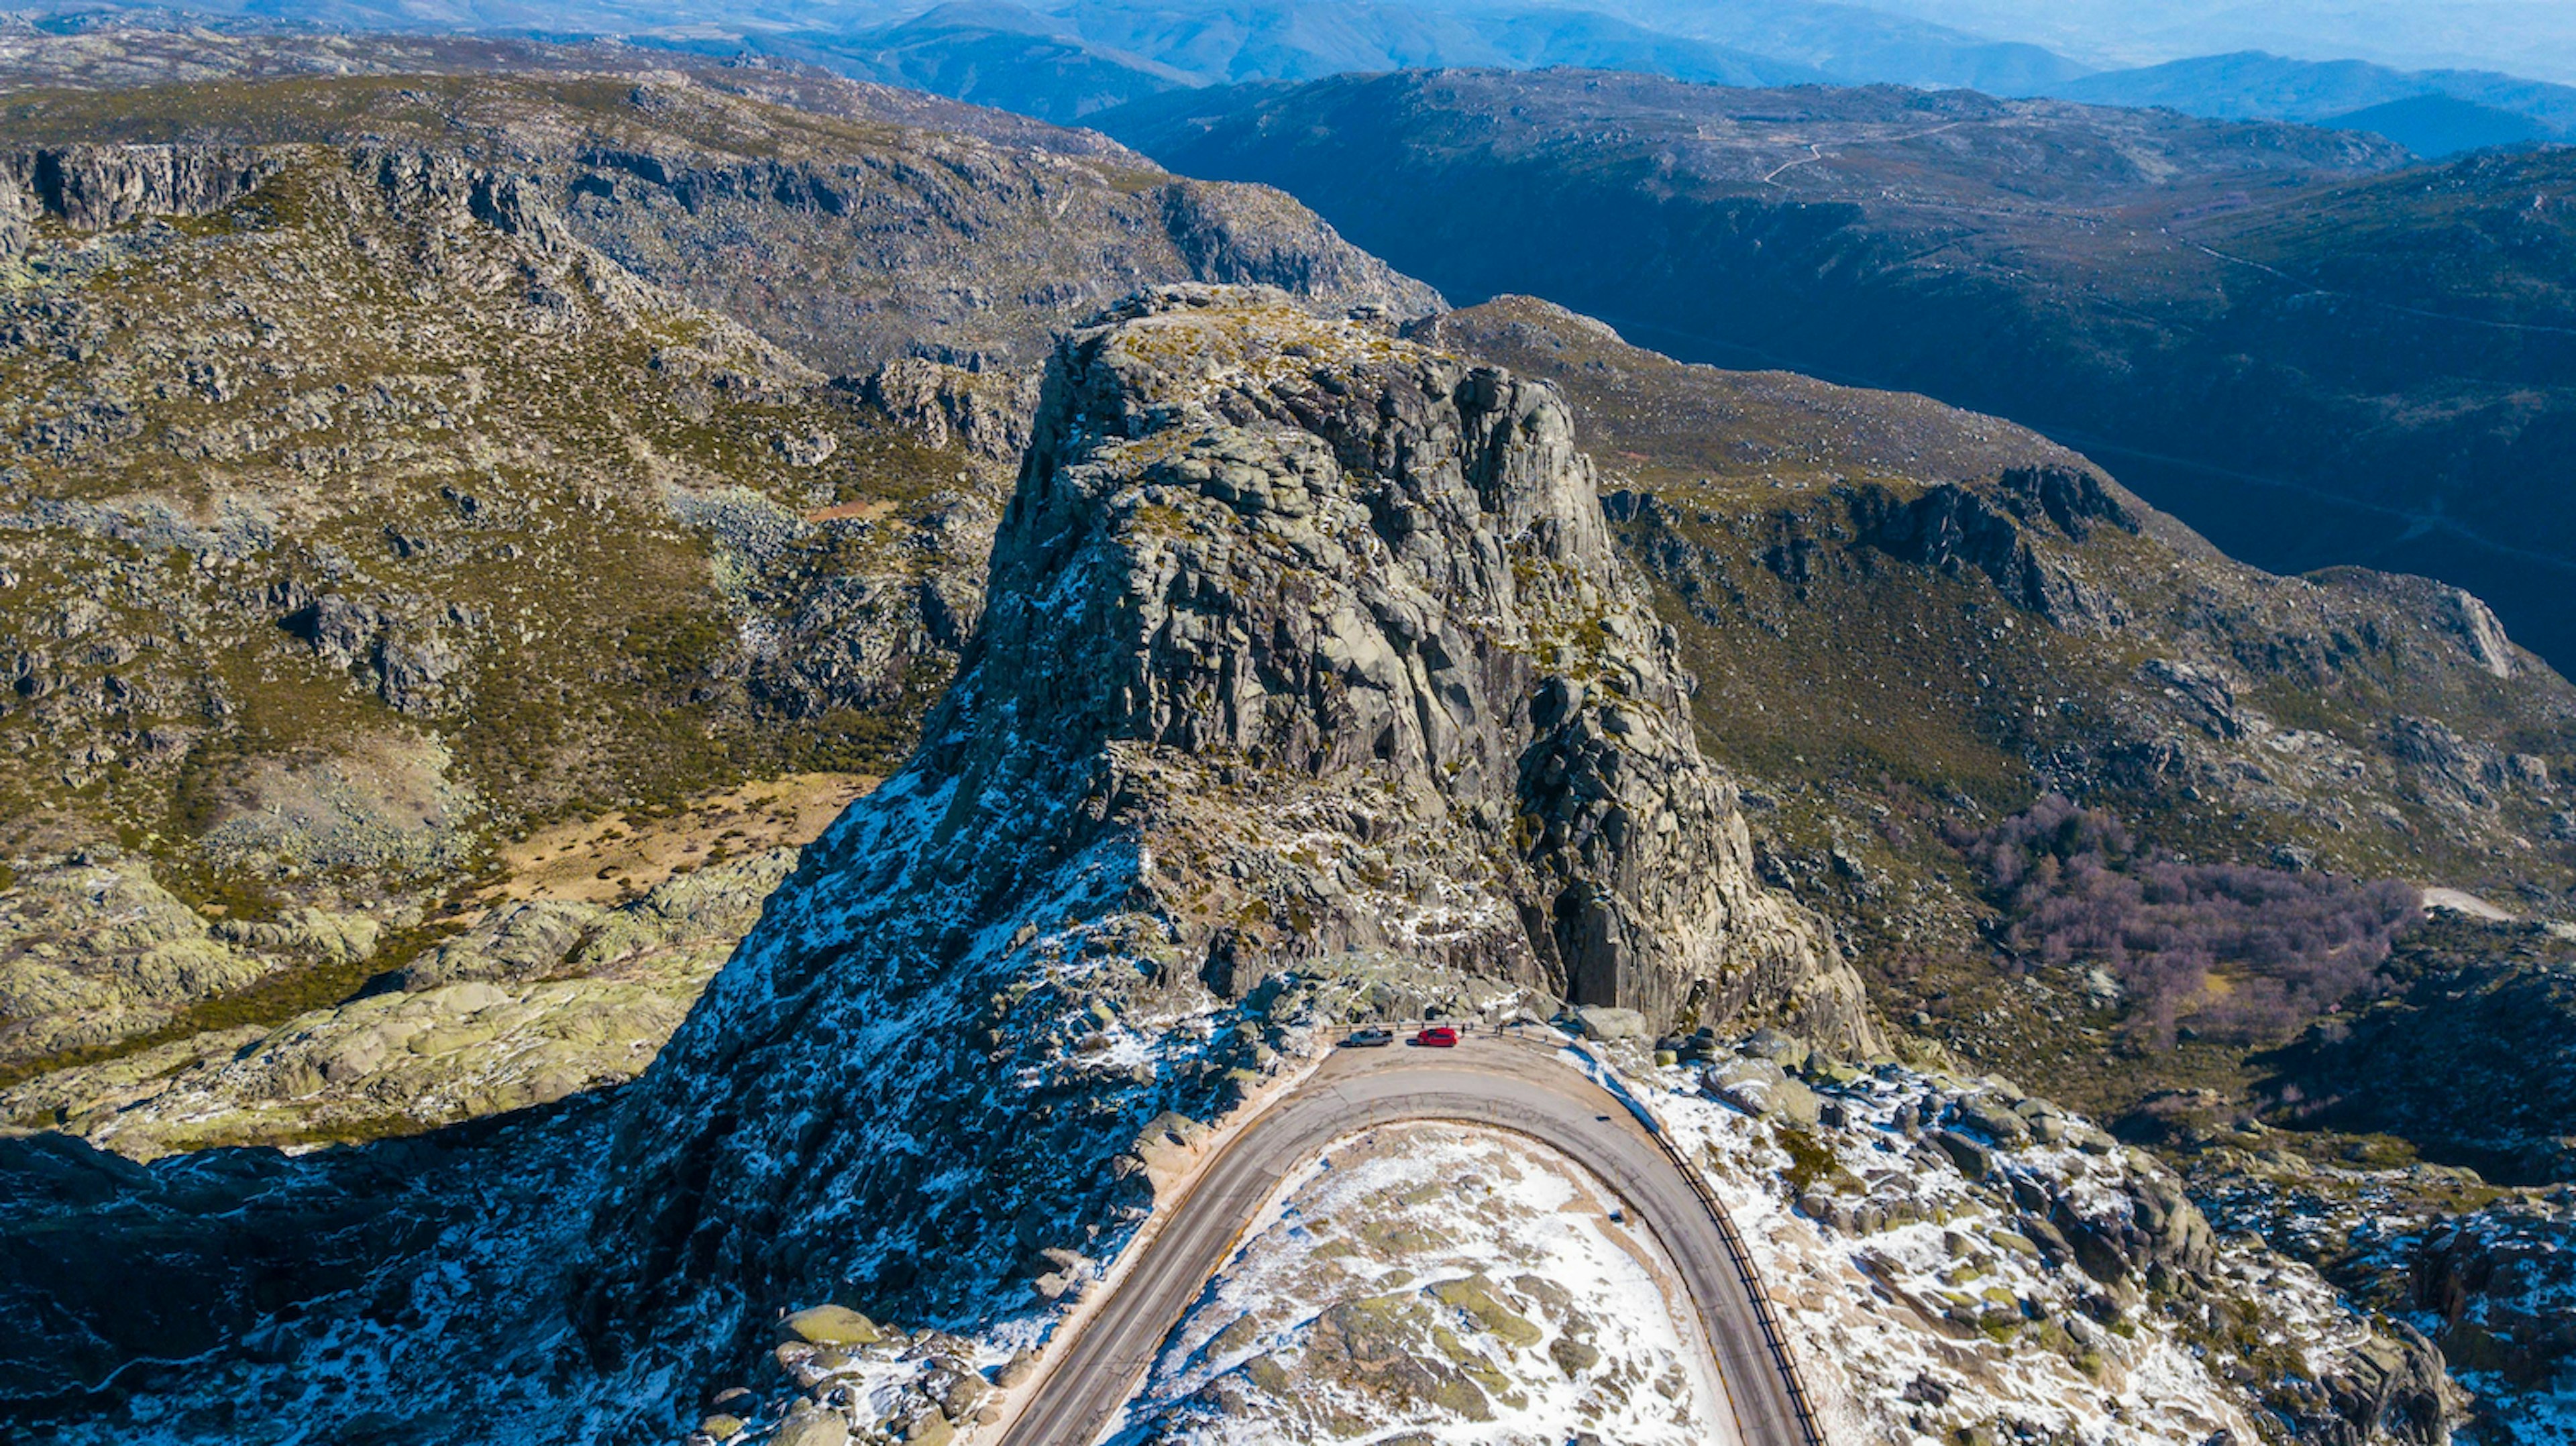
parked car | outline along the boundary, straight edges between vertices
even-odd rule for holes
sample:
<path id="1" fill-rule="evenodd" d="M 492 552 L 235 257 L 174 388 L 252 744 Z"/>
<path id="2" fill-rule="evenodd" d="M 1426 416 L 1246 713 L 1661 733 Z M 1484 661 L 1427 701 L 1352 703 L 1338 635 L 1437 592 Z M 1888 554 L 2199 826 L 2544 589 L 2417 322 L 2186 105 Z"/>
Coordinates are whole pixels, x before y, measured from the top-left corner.
<path id="1" fill-rule="evenodd" d="M 1452 1048 L 1459 1043 L 1459 1032 L 1451 1026 L 1430 1026 L 1419 1031 L 1413 1038 L 1412 1044 L 1422 1047 Z"/>
<path id="2" fill-rule="evenodd" d="M 1395 1038 L 1393 1031 L 1382 1027 L 1371 1026 L 1356 1030 L 1343 1041 L 1344 1047 L 1357 1047 L 1362 1048 L 1391 1046 Z"/>

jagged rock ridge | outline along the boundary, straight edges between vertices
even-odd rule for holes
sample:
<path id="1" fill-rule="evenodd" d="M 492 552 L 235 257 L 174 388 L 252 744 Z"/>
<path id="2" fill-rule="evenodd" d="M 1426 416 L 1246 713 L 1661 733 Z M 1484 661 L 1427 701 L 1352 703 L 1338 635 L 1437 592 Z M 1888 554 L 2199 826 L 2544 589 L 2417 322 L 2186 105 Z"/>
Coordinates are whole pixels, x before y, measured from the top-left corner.
<path id="1" fill-rule="evenodd" d="M 850 1293 L 904 1312 L 988 1317 L 1012 1297 L 1008 1262 L 1035 1249 L 1100 1254 L 1151 1197 L 1129 1143 L 1162 1111 L 1210 1115 L 1276 1059 L 1274 1025 L 1297 999 L 1400 972 L 1459 1010 L 1532 995 L 1619 1002 L 1687 1023 L 1777 1019 L 1856 1051 L 1875 1047 L 1857 984 L 1802 913 L 1758 887 L 1731 790 L 1691 743 L 1672 646 L 1611 552 L 1590 476 L 1551 390 L 1401 343 L 1365 323 L 1319 321 L 1273 291 L 1184 288 L 1148 294 L 1062 343 L 994 559 L 987 621 L 913 763 L 818 842 L 646 1082 L 619 1134 L 617 1181 L 595 1228 L 583 1317 L 650 1361 L 676 1349 L 712 1366 L 775 1306 Z M 961 1040 L 985 1049 L 985 1065 L 959 1067 Z"/>
<path id="2" fill-rule="evenodd" d="M 522 214 L 596 249 L 636 277 L 738 321 L 829 374 L 859 376 L 906 355 L 997 370 L 1039 365 L 1054 336 L 1140 284 L 1187 280 L 1260 283 L 1412 318 L 1440 308 L 1438 294 L 1348 243 L 1279 190 L 1179 178 L 1102 139 L 945 103 L 816 75 L 719 66 L 692 70 L 620 68 L 609 51 L 594 75 L 392 75 L 278 80 L 232 90 L 235 105 L 213 107 L 195 87 L 171 86 L 59 99 L 36 114 L 0 120 L 0 145 L 25 149 L 28 178 L 68 177 L 18 212 L 24 221 L 47 209 L 83 229 L 116 214 L 194 214 L 247 187 L 279 143 L 412 145 L 462 159 L 494 178 L 477 212 L 508 230 Z"/>
<path id="3" fill-rule="evenodd" d="M 227 205 L 252 191 L 278 169 L 277 158 L 251 149 L 160 145 L 113 146 L 84 144 L 23 150 L 0 157 L 0 203 L 9 217 L 0 231 L 0 245 L 10 257 L 24 251 L 27 224 L 38 209 L 61 217 L 74 231 L 95 232 L 150 216 L 200 216 Z"/>

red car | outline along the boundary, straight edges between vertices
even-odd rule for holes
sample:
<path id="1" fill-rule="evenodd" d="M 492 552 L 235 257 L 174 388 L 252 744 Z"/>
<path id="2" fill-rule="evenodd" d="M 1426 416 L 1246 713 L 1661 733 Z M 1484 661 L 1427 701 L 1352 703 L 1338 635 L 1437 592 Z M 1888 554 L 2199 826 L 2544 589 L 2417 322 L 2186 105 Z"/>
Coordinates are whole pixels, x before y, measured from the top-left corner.
<path id="1" fill-rule="evenodd" d="M 1459 1043 L 1459 1032 L 1451 1026 L 1430 1026 L 1419 1031 L 1413 1038 L 1412 1043 L 1420 1047 L 1453 1048 Z"/>

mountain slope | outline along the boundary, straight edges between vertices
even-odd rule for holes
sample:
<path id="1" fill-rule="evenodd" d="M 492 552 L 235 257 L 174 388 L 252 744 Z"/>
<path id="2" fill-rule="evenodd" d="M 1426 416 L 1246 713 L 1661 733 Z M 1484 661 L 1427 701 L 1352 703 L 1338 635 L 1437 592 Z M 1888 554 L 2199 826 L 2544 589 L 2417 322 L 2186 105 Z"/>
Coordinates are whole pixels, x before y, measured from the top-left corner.
<path id="1" fill-rule="evenodd" d="M 2318 123 L 2339 129 L 2368 131 L 2388 138 L 2418 154 L 2435 158 L 2471 151 L 2566 139 L 2566 133 L 2521 112 L 2440 95 L 2426 95 L 2388 102 L 2322 118 Z"/>
<path id="2" fill-rule="evenodd" d="M 292 80 L 214 90 L 186 87 L 21 96 L 0 133 L 24 140 L 211 144 L 352 143 L 370 135 L 451 146 L 473 161 L 520 168 L 573 235 L 641 277 L 736 318 L 829 373 L 857 373 L 907 354 L 972 365 L 1031 364 L 1054 328 L 1149 276 L 1284 283 L 1351 305 L 1376 304 L 1409 316 L 1437 303 L 1428 291 L 1343 243 L 1292 202 L 1255 188 L 1210 186 L 1165 175 L 1129 152 L 1078 153 L 911 125 L 882 88 L 807 79 L 788 109 L 697 82 L 662 88 L 609 74 L 541 82 L 506 76 Z"/>
<path id="3" fill-rule="evenodd" d="M 1793 376 L 1687 367 L 1625 344 L 1599 324 L 1517 297 L 1427 320 L 1418 334 L 1549 379 L 1565 390 L 1581 435 L 1608 460 L 1607 500 L 1621 544 L 1656 583 L 1683 638 L 1705 747 L 1765 792 L 1764 836 L 1881 964 L 1903 971 L 1990 952 L 1968 862 L 1943 842 L 2054 791 L 2110 811 L 2184 855 L 2449 884 L 2560 914 L 2576 902 L 2576 860 L 2560 823 L 2576 691 L 2534 658 L 2487 633 L 2475 600 L 2420 581 L 2351 571 L 2281 580 L 2232 562 L 2041 437 L 1912 397 L 1851 391 Z M 2053 1028 L 2013 1047 L 1963 1018 L 1940 1029 L 1959 1048 L 2106 1114 L 2122 1112 L 2184 1062 L 2128 1065 L 2110 1037 L 2079 1046 Z M 1961 978 L 1874 980 L 1897 1012 Z M 2104 1073 L 2131 1073 L 2128 1095 L 2099 1092 Z"/>
<path id="4" fill-rule="evenodd" d="M 2438 1341 L 2479 1392 L 2478 1429 L 2504 1441 L 2554 1408 L 2548 1380 L 2565 1354 L 2535 1312 L 2545 1276 L 2480 1276 L 2473 1261 L 2562 1250 L 2565 1228 L 2545 1201 L 2567 1181 L 2576 1110 L 2542 1067 L 2568 1031 L 2565 922 L 2576 908 L 2576 814 L 2568 800 L 2576 688 L 2489 630 L 2475 602 L 2431 582 L 2344 570 L 2285 580 L 2236 564 L 2042 437 L 1911 396 L 1853 391 L 1791 375 L 1690 368 L 1622 343 L 1607 327 L 1526 298 L 1507 298 L 1421 323 L 1418 335 L 1555 382 L 1603 467 L 1614 532 L 1680 633 L 1704 749 L 1743 780 L 1765 873 L 1831 919 L 1882 1009 L 1975 1070 L 1996 1070 L 2170 1152 L 2221 1229 L 2252 1230 Z M 2444 909 L 2423 921 L 2369 879 L 2393 877 L 2474 891 L 2529 919 L 2495 924 Z M 2397 924 L 2379 938 L 2253 925 L 2227 904 L 2235 890 L 2276 920 L 2335 911 Z M 2045 842 L 2086 834 L 2127 833 L 2126 852 Z M 2439 1298 L 2413 1294 L 2417 1278 L 2447 1281 Z M 2169 903 L 2119 903 L 2133 886 Z"/>
<path id="5" fill-rule="evenodd" d="M 0 1222 L 6 1400 L 60 1439 L 235 1439 L 245 1430 L 356 1434 L 392 1417 L 461 1441 L 544 1433 L 617 1442 L 762 1429 L 793 1440 L 949 1433 L 986 1415 L 1063 1313 L 1102 1278 L 1229 1110 L 1278 1086 L 1342 1019 L 1394 1016 L 1501 1019 L 1559 993 L 1635 1003 L 1719 1035 L 1776 1019 L 1815 1041 L 1758 1031 L 1709 1077 L 1662 1072 L 1635 1044 L 1601 1046 L 1752 1231 L 1763 1268 L 1803 1281 L 1791 1338 L 1816 1356 L 1830 1418 L 1857 1432 L 2055 1430 L 2126 1442 L 2239 1425 L 2258 1409 L 2305 1431 L 2413 1444 L 2440 1439 L 2453 1395 L 2423 1343 L 2337 1312 L 2311 1275 L 2243 1242 L 2221 1243 L 2169 1177 L 2078 1118 L 2008 1087 L 1875 1063 L 1877 1027 L 1811 918 L 1756 881 L 1732 786 L 1692 745 L 1675 645 L 1619 559 L 1554 391 L 1359 322 L 1322 322 L 1274 293 L 1181 288 L 1144 296 L 1063 344 L 992 564 L 988 620 L 911 763 L 816 842 L 656 1065 L 628 1092 L 485 1128 L 290 1161 L 253 1151 L 138 1169 L 52 1137 L 0 1141 L 0 1175 L 37 1207 Z M 1522 1358 L 1545 1285 L 1458 1283 L 1440 1242 L 1390 1238 L 1467 1316 L 1444 1342 L 1383 1301 L 1368 1358 L 1427 1376 L 1418 1337 L 1475 1387 L 1424 1405 L 1467 1430 L 1529 1370 L 1581 1377 L 1599 1357 Z M 2252 1361 L 2241 1386 L 2200 1362 Z"/>
<path id="6" fill-rule="evenodd" d="M 0 29 L 0 84 L 13 91 L 140 90 L 162 85 L 379 75 L 657 76 L 666 82 L 675 75 L 717 92 L 845 120 L 888 123 L 1077 156 L 1103 156 L 1117 149 L 1103 137 L 927 93 L 856 80 L 789 60 L 735 52 L 715 58 L 676 48 L 599 39 L 562 43 L 441 33 L 400 35 L 304 30 L 152 28 L 146 24 L 104 23 L 67 32 Z"/>
<path id="7" fill-rule="evenodd" d="M 1290 91 L 1170 96 L 1100 120 L 1112 133 L 1196 173 L 1261 179 L 1296 192 L 1353 236 L 1465 301 L 1505 292 L 1544 295 L 1688 359 L 1796 368 L 1838 380 L 1912 390 L 2040 428 L 2116 468 L 2131 485 L 2238 557 L 2283 573 L 2348 562 L 2439 577 L 2485 597 L 2518 637 L 2546 657 L 2576 652 L 2561 594 L 2576 565 L 2576 519 L 2556 493 L 2570 381 L 2562 193 L 2576 152 L 2483 158 L 2375 179 L 2405 159 L 2391 145 L 2351 133 L 1901 91 L 1734 92 L 1631 77 L 1469 72 L 1320 82 Z"/>
<path id="8" fill-rule="evenodd" d="M 138 1154 L 169 1147 L 145 1099 L 196 1088 L 229 1060 L 272 1064 L 227 1076 L 232 1124 L 183 1131 L 193 1141 L 402 1128 L 525 1101 L 519 1088 L 405 1092 L 432 1055 L 469 1076 L 527 1044 L 516 1008 L 386 1051 L 388 988 L 473 1006 L 595 975 L 620 1007 L 641 983 L 653 1007 L 505 1071 L 545 1096 L 636 1072 L 747 918 L 737 879 L 693 889 L 673 876 L 810 839 L 806 799 L 845 800 L 903 750 L 980 612 L 982 565 L 1033 397 L 1031 380 L 907 357 L 917 327 L 990 364 L 1046 337 L 1063 310 L 1151 275 L 1280 276 L 1339 307 L 1428 301 L 1278 197 L 1137 176 L 1130 156 L 1099 159 L 772 107 L 668 77 L 541 81 L 420 77 L 40 98 L 11 117 L 20 134 L 167 132 L 182 109 L 243 145 L 41 144 L 5 153 L 7 517 L 0 626 L 14 660 L 1 725 L 12 881 L 0 956 L 0 1073 L 8 1118 L 116 1130 Z M 699 303 L 692 292 L 860 373 L 837 381 Z M 494 930 L 509 939 L 433 971 L 422 960 Z"/>

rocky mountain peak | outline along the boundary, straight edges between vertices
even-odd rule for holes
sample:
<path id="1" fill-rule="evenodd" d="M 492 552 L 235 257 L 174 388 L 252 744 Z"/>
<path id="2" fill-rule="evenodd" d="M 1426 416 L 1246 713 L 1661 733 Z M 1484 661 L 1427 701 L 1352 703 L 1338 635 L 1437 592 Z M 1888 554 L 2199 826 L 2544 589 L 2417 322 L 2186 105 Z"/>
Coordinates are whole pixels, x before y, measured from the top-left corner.
<path id="1" fill-rule="evenodd" d="M 1052 371 L 1021 485 L 997 540 L 986 639 L 951 709 L 1045 721 L 1055 748 L 1096 757 L 1149 798 L 1169 866 L 1142 881 L 1219 993 L 1238 993 L 1271 967 L 1363 951 L 1392 950 L 1583 1003 L 1639 1008 L 1663 1021 L 1728 1018 L 1754 1002 L 1842 1040 L 1865 1035 L 1854 991 L 1818 990 L 1812 925 L 1755 887 L 1732 787 L 1698 757 L 1673 641 L 1613 553 L 1587 461 L 1554 389 L 1395 340 L 1367 321 L 1320 321 L 1276 291 L 1189 286 L 1140 295 L 1065 341 Z M 981 771 L 1019 742 L 985 734 L 960 765 Z M 1296 818 L 1295 836 L 1261 840 L 1241 815 Z"/>
<path id="2" fill-rule="evenodd" d="M 617 1157 L 632 1161 L 597 1226 L 599 1319 L 663 1319 L 702 1343 L 768 1307 L 845 1288 L 948 1313 L 988 1309 L 994 1268 L 1040 1247 L 1094 1254 L 1142 1209 L 1132 1141 L 1166 1111 L 1212 1117 L 1277 1065 L 1289 1032 L 1346 1017 L 1502 1014 L 1562 999 L 1641 1009 L 1659 1024 L 1783 1022 L 1858 1053 L 1876 1048 L 1857 979 L 1823 948 L 1821 925 L 1757 884 L 1732 787 L 1697 754 L 1673 643 L 1614 554 L 1563 404 L 1551 388 L 1400 341 L 1372 321 L 1320 319 L 1275 291 L 1186 285 L 1137 296 L 1060 343 L 993 560 L 986 620 L 913 762 L 819 840 L 637 1094 Z"/>

